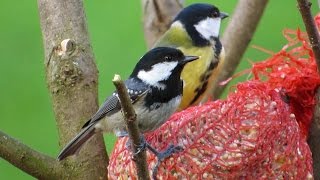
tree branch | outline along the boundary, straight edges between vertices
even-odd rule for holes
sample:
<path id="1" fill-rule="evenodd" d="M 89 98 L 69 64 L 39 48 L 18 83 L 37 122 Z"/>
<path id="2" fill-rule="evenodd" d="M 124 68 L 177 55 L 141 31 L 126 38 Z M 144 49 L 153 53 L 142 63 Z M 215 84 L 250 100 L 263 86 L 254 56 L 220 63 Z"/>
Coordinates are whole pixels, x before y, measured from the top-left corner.
<path id="1" fill-rule="evenodd" d="M 318 173 L 314 173 L 314 178 L 316 179 L 320 179 L 320 175 L 318 172 L 320 172 L 320 88 L 318 88 L 316 95 L 316 105 L 314 111 L 314 113 L 312 122 L 308 141 L 310 148 L 312 152 L 313 160 L 313 164 L 314 172 Z M 297 0 L 298 4 L 298 8 L 300 12 L 305 25 L 306 29 L 312 49 L 314 54 L 318 69 L 319 74 L 320 72 L 320 40 L 319 33 L 317 29 L 310 9 L 311 5 L 311 1 L 310 3 L 309 0 Z"/>
<path id="2" fill-rule="evenodd" d="M 269 0 L 239 0 L 237 6 L 233 15 L 223 35 L 222 39 L 222 43 L 225 49 L 226 54 L 224 63 L 222 69 L 218 75 L 217 79 L 212 90 L 212 95 L 213 99 L 218 99 L 225 87 L 218 84 L 229 78 L 233 74 L 239 63 L 245 51 L 253 36 L 257 26 L 263 14 L 265 8 Z"/>
<path id="3" fill-rule="evenodd" d="M 63 168 L 60 163 L 56 160 L 48 156 L 34 150 L 15 139 L 0 131 L 0 156 L 7 161 L 18 168 L 22 170 L 30 175 L 39 179 L 45 179 L 49 177 L 53 179 L 60 179 Z"/>
<path id="4" fill-rule="evenodd" d="M 89 38 L 83 4 L 82 0 L 38 0 L 38 5 L 40 17 L 40 21 L 43 38 L 45 53 L 46 77 L 49 90 L 52 98 L 53 108 L 59 134 L 60 147 L 62 147 L 78 133 L 84 123 L 95 113 L 98 108 L 97 87 L 98 80 L 97 71 Z M 107 179 L 107 172 L 108 158 L 105 149 L 103 138 L 101 134 L 96 134 L 89 142 L 84 145 L 78 156 L 62 162 L 64 168 L 73 170 L 74 172 L 72 179 Z"/>
<path id="5" fill-rule="evenodd" d="M 125 121 L 129 135 L 130 140 L 132 145 L 132 149 L 134 154 L 134 158 L 137 170 L 138 178 L 143 180 L 150 179 L 148 168 L 146 160 L 146 151 L 144 150 L 139 150 L 139 148 L 141 148 L 140 134 L 136 120 L 136 115 L 135 110 L 134 110 L 126 87 L 121 79 L 120 75 L 115 75 L 113 81 L 114 84 L 117 90 L 118 94 L 120 100 Z"/>
<path id="6" fill-rule="evenodd" d="M 318 69 L 320 69 L 320 40 L 319 33 L 316 26 L 310 9 L 312 4 L 311 3 L 309 0 L 297 0 L 298 4 L 298 8 L 301 14 L 303 21 L 304 22 L 311 46 L 314 54 Z"/>
<path id="7" fill-rule="evenodd" d="M 309 132 L 308 143 L 312 153 L 313 164 L 314 178 L 315 179 L 320 179 L 320 174 L 316 172 L 320 172 L 320 88 L 318 88 L 316 92 L 316 105 L 314 111 L 313 117 L 311 125 Z"/>
<path id="8" fill-rule="evenodd" d="M 170 24 L 173 19 L 177 14 L 183 7 L 184 0 L 142 0 L 143 19 L 144 27 L 144 35 L 147 45 L 148 48 L 150 49 L 155 43 L 164 33 L 169 27 Z"/>

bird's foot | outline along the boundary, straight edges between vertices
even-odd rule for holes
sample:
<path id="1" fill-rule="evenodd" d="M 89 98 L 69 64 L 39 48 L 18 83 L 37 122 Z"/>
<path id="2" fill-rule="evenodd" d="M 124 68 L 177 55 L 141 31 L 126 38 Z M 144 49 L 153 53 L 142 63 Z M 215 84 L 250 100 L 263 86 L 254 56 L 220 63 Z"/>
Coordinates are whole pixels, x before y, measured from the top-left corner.
<path id="1" fill-rule="evenodd" d="M 158 151 L 147 143 L 146 142 L 146 146 L 157 158 L 157 162 L 155 166 L 152 171 L 152 175 L 153 179 L 156 179 L 156 174 L 157 176 L 159 166 L 163 160 L 167 159 L 169 157 L 173 154 L 179 152 L 180 152 L 184 149 L 180 146 L 175 146 L 171 144 L 167 149 L 161 152 Z"/>
<path id="2" fill-rule="evenodd" d="M 144 137 L 145 136 L 141 134 L 140 137 L 140 142 L 137 146 L 136 144 L 137 150 L 136 152 L 133 152 L 133 161 L 135 157 L 135 156 L 146 149 L 147 145 L 147 143 Z M 129 138 L 126 144 L 126 148 L 131 150 L 133 149 L 132 144 L 133 144 Z"/>

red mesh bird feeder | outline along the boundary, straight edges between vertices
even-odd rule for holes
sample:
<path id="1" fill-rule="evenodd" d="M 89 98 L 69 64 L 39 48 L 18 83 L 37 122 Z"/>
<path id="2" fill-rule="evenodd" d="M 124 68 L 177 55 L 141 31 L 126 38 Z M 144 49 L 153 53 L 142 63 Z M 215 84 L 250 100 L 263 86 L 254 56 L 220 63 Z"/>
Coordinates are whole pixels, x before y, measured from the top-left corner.
<path id="1" fill-rule="evenodd" d="M 252 71 L 253 79 L 237 85 L 234 92 L 230 93 L 226 100 L 220 100 L 189 108 L 175 114 L 160 128 L 151 133 L 145 135 L 147 141 L 158 150 L 165 150 L 170 144 L 182 146 L 183 151 L 176 153 L 161 163 L 157 177 L 159 179 L 313 179 L 312 160 L 311 152 L 306 141 L 315 102 L 315 91 L 320 82 L 314 57 L 305 33 L 298 30 L 285 30 L 284 35 L 289 43 L 279 52 L 274 54 L 265 61 L 253 64 Z M 111 156 L 108 170 L 110 179 L 137 179 L 135 165 L 132 159 L 132 153 L 126 147 L 127 138 L 121 138 L 117 142 Z M 147 151 L 147 157 L 150 173 L 157 160 L 153 154 Z"/>

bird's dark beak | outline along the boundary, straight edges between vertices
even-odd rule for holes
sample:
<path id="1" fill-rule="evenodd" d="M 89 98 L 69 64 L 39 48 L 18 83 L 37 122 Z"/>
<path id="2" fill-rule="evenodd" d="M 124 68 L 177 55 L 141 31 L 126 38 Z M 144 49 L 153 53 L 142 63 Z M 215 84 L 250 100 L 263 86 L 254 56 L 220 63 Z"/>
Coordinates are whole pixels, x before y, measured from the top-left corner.
<path id="1" fill-rule="evenodd" d="M 220 18 L 223 19 L 228 17 L 230 16 L 226 13 L 222 12 L 220 12 Z"/>
<path id="2" fill-rule="evenodd" d="M 182 61 L 181 60 L 179 64 L 185 64 L 198 59 L 200 58 L 197 56 L 185 56 L 185 57 Z"/>

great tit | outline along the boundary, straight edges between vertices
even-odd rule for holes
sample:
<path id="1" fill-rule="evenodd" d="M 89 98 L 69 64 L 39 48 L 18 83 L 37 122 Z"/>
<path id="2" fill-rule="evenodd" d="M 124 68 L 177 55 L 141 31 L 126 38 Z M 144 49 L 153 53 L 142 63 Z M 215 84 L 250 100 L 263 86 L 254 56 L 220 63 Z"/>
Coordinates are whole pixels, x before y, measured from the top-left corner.
<path id="1" fill-rule="evenodd" d="M 125 82 L 130 97 L 137 116 L 137 121 L 139 129 L 143 133 L 154 130 L 163 124 L 169 117 L 173 113 L 174 113 L 180 104 L 183 91 L 183 82 L 180 77 L 182 70 L 186 64 L 199 58 L 196 56 L 186 56 L 178 49 L 167 47 L 157 47 L 146 53 L 139 61 L 136 65 L 132 73 Z M 99 109 L 84 125 L 80 133 L 65 146 L 58 156 L 58 159 L 61 160 L 76 153 L 84 143 L 98 131 L 109 132 L 113 132 L 118 136 L 123 136 L 127 135 L 126 127 L 124 121 L 121 111 L 121 105 L 116 91 L 110 96 L 108 97 Z M 153 151 L 154 153 L 154 149 L 149 149 Z"/>
<path id="2" fill-rule="evenodd" d="M 155 47 L 165 46 L 177 48 L 187 55 L 194 55 L 199 56 L 199 60 L 188 64 L 184 69 L 182 73 L 182 78 L 185 83 L 182 100 L 178 110 L 182 110 L 192 105 L 195 105 L 200 103 L 210 90 L 217 74 L 222 65 L 224 58 L 224 50 L 219 38 L 219 33 L 221 20 L 229 16 L 226 13 L 220 12 L 218 8 L 213 5 L 196 3 L 198 4 L 193 4 L 183 9 L 175 18 L 168 29 L 155 45 Z"/>

